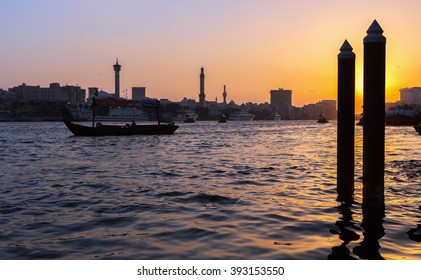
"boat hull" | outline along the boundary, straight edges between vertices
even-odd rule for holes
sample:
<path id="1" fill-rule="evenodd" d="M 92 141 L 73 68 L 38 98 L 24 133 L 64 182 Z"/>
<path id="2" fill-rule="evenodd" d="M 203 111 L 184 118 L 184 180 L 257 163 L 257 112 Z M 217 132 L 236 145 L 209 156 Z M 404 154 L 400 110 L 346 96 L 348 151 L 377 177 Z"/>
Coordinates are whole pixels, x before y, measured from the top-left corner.
<path id="1" fill-rule="evenodd" d="M 414 128 L 420 135 L 421 133 L 421 124 L 417 124 L 419 125 L 415 125 Z"/>
<path id="2" fill-rule="evenodd" d="M 113 125 L 103 125 L 96 127 L 90 127 L 72 123 L 72 122 L 65 120 L 64 122 L 68 129 L 76 136 L 113 136 L 136 135 L 168 135 L 173 134 L 178 129 L 177 125 L 170 124 L 162 125 L 139 125 L 133 126 L 127 125 L 123 126 Z"/>
<path id="3" fill-rule="evenodd" d="M 328 122 L 327 118 L 323 115 L 321 114 L 319 117 L 318 121 L 316 122 L 318 123 L 325 124 L 323 123 L 328 123 Z"/>
<path id="4" fill-rule="evenodd" d="M 386 125 L 393 126 L 409 126 L 418 124 L 421 120 L 421 116 L 415 115 L 411 116 L 407 115 L 396 114 L 392 115 L 386 115 L 385 122 Z"/>

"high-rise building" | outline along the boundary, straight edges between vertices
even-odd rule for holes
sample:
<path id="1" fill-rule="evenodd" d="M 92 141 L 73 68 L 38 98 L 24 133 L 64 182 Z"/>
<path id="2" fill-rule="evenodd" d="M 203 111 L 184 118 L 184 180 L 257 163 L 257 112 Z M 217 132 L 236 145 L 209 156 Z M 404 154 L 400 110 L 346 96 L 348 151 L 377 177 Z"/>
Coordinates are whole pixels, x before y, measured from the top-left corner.
<path id="1" fill-rule="evenodd" d="M 204 69 L 205 68 L 201 67 L 200 81 L 200 85 L 199 102 L 199 106 L 202 108 L 206 107 L 205 106 L 205 92 L 204 79 L 205 81 Z"/>
<path id="2" fill-rule="evenodd" d="M 146 97 L 146 88 L 144 87 L 132 87 L 132 99 L 135 100 L 139 101 L 145 99 Z"/>
<path id="3" fill-rule="evenodd" d="M 121 65 L 119 65 L 118 61 L 118 57 L 116 60 L 116 64 L 114 65 L 113 66 L 115 73 L 115 97 L 116 99 L 120 98 L 120 76 L 119 74 L 121 69 Z"/>
<path id="4" fill-rule="evenodd" d="M 289 119 L 290 117 L 290 113 L 292 109 L 292 91 L 290 90 L 285 90 L 281 88 L 277 89 L 279 90 L 271 90 L 270 93 L 270 104 L 273 110 L 277 113 L 279 113 L 282 119 Z"/>

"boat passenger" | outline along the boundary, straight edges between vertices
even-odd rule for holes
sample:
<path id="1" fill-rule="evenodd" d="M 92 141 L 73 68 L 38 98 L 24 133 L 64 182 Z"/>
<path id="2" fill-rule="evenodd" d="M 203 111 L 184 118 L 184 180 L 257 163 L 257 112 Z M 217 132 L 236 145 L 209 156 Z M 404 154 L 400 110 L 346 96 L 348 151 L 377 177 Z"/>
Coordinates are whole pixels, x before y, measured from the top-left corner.
<path id="1" fill-rule="evenodd" d="M 136 125 L 135 121 L 133 120 L 132 119 L 131 127 L 135 127 Z"/>

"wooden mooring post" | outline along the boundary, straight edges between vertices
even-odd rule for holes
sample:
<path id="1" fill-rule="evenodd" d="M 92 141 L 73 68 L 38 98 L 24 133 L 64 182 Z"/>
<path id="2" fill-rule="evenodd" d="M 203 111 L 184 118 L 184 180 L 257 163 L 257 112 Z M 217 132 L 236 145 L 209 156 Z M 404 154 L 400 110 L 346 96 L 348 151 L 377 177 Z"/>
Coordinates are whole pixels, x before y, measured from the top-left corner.
<path id="1" fill-rule="evenodd" d="M 365 209 L 373 207 L 384 207 L 384 177 L 385 145 L 385 84 L 386 38 L 382 35 L 383 30 L 375 19 L 367 31 L 367 35 L 364 39 L 364 88 L 363 99 L 364 113 L 363 136 L 363 206 Z"/>
<path id="2" fill-rule="evenodd" d="M 355 119 L 355 55 L 351 46 L 346 39 L 338 55 L 338 99 L 337 144 L 337 185 L 338 201 L 352 201 L 354 190 L 354 141 Z"/>

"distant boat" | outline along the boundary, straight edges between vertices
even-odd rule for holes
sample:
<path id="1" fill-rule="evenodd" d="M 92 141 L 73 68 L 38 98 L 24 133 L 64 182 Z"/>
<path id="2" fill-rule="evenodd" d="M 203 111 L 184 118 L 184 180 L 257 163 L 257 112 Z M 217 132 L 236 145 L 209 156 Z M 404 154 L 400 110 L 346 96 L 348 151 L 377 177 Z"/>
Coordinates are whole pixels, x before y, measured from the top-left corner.
<path id="1" fill-rule="evenodd" d="M 111 136 L 134 135 L 150 135 L 169 134 L 173 134 L 177 130 L 178 126 L 172 123 L 163 125 L 164 124 L 150 125 L 128 125 L 130 124 L 122 125 L 105 125 L 98 122 L 95 127 L 86 126 L 73 123 L 67 120 L 63 120 L 65 124 L 72 133 L 76 136 Z"/>
<path id="2" fill-rule="evenodd" d="M 414 128 L 420 135 L 421 133 L 421 124 L 417 124 L 419 125 L 415 125 Z"/>
<path id="3" fill-rule="evenodd" d="M 386 113 L 385 118 L 385 125 L 397 126 L 416 125 L 421 122 L 421 109 L 419 105 L 408 104 L 404 105 L 400 105 L 393 107 Z"/>
<path id="4" fill-rule="evenodd" d="M 226 116 L 225 115 L 221 115 L 218 121 L 218 123 L 226 123 L 227 121 Z"/>
<path id="5" fill-rule="evenodd" d="M 163 115 L 163 119 L 168 122 L 177 122 L 191 123 L 195 123 L 198 117 L 198 114 L 195 112 L 191 110 L 180 110 L 175 113 L 172 113 L 168 112 L 164 114 Z"/>
<path id="6" fill-rule="evenodd" d="M 232 113 L 230 114 L 229 119 L 231 121 L 252 121 L 254 119 L 255 115 L 253 114 L 251 114 L 243 110 L 240 110 L 242 111 Z"/>
<path id="7" fill-rule="evenodd" d="M 325 115 L 321 114 L 320 113 L 319 118 L 317 122 L 318 123 L 328 123 L 328 121 Z"/>
<path id="8" fill-rule="evenodd" d="M 274 120 L 277 121 L 281 120 L 281 116 L 277 113 L 275 113 L 274 116 Z"/>
<path id="9" fill-rule="evenodd" d="M 190 111 L 186 111 L 184 121 L 184 123 L 195 123 L 198 117 L 198 114 L 196 112 Z"/>

